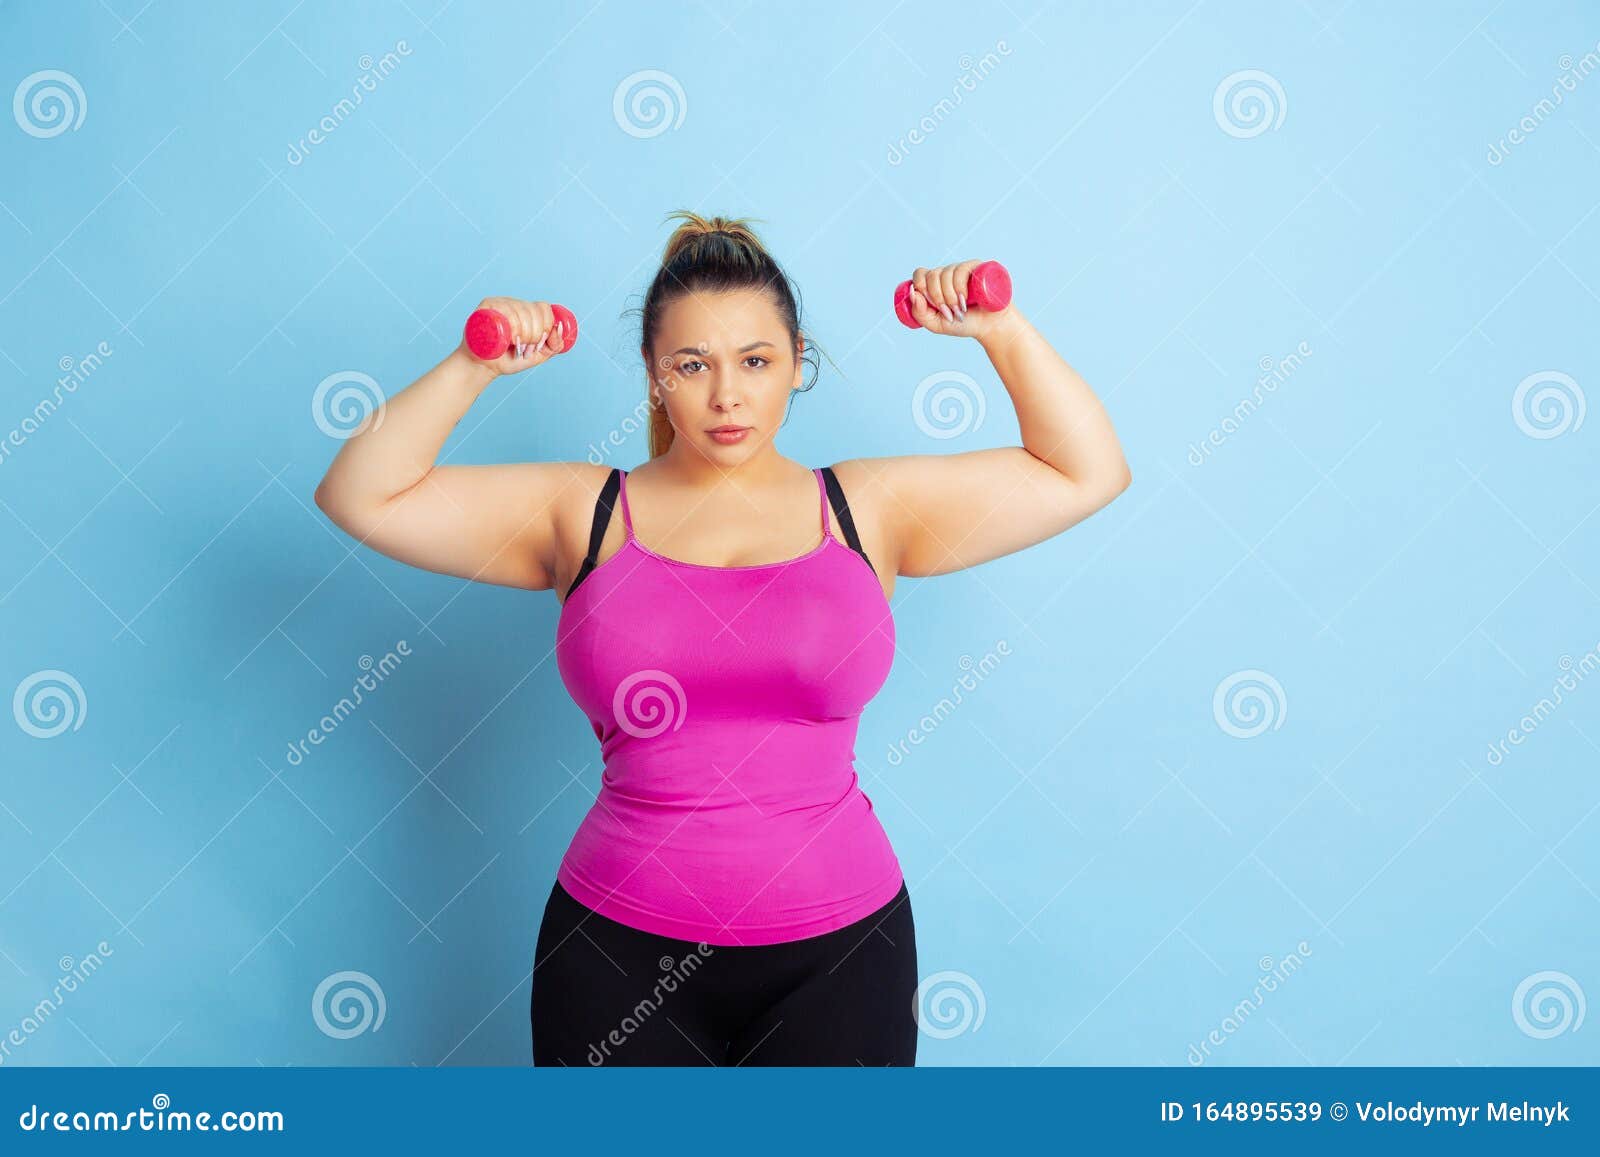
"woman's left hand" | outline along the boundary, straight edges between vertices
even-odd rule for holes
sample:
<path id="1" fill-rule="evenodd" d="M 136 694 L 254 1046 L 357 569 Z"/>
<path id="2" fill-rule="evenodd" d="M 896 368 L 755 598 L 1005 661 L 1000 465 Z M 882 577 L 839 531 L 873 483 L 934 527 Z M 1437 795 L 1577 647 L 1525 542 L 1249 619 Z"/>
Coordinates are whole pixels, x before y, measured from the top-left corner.
<path id="1" fill-rule="evenodd" d="M 930 332 L 953 336 L 981 337 L 1006 311 L 991 313 L 969 305 L 967 295 L 969 275 L 982 261 L 968 260 L 937 267 L 916 269 L 911 278 L 910 309 L 915 320 Z"/>

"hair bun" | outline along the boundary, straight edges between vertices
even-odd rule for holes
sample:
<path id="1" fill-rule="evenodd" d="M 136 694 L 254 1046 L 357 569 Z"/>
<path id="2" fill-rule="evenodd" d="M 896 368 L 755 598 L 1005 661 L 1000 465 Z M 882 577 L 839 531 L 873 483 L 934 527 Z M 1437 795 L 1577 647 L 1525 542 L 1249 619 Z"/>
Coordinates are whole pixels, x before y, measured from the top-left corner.
<path id="1" fill-rule="evenodd" d="M 666 219 L 682 221 L 667 241 L 662 260 L 663 267 L 686 249 L 703 243 L 703 239 L 718 236 L 726 237 L 736 246 L 753 254 L 766 255 L 766 249 L 754 231 L 750 228 L 751 218 L 726 218 L 718 216 L 707 218 L 686 209 L 669 213 Z"/>

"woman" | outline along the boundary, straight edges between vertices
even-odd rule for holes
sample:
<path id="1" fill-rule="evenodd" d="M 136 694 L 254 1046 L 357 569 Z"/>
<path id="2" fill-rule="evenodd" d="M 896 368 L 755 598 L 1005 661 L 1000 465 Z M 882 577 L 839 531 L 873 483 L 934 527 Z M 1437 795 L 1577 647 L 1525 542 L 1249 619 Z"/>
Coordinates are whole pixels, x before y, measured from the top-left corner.
<path id="1" fill-rule="evenodd" d="M 682 214 L 643 304 L 642 353 L 648 372 L 651 461 L 631 472 L 578 461 L 478 466 L 434 465 L 448 434 L 494 377 L 535 367 L 563 349 L 548 303 L 489 298 L 526 346 L 485 364 L 461 347 L 386 404 L 383 419 L 344 443 L 315 497 L 340 527 L 391 558 L 468 579 L 558 593 L 557 662 L 566 687 L 591 721 L 605 762 L 600 792 L 562 860 L 538 933 L 530 1007 L 535 1064 L 914 1064 L 917 969 L 911 903 L 901 869 L 852 765 L 859 714 L 887 678 L 895 646 L 889 599 L 896 575 L 948 574 L 1044 541 L 1097 511 L 1128 486 L 1131 476 L 1103 406 L 1014 305 L 993 314 L 966 307 L 969 262 L 915 271 L 911 310 L 930 333 L 977 338 L 1015 402 L 1024 445 L 954 454 L 858 459 L 811 470 L 781 455 L 773 441 L 810 356 L 791 282 L 743 221 Z"/>

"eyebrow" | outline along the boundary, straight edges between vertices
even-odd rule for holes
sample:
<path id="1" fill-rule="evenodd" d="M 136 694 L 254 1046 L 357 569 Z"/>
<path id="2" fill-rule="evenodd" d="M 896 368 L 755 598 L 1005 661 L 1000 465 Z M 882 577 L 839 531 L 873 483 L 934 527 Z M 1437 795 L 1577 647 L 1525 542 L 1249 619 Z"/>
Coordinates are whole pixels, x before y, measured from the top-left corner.
<path id="1" fill-rule="evenodd" d="M 758 340 L 740 348 L 737 352 L 741 354 L 763 347 L 776 348 L 770 341 Z M 707 351 L 698 348 L 682 347 L 672 352 L 676 354 L 689 354 L 699 356 L 706 356 Z"/>

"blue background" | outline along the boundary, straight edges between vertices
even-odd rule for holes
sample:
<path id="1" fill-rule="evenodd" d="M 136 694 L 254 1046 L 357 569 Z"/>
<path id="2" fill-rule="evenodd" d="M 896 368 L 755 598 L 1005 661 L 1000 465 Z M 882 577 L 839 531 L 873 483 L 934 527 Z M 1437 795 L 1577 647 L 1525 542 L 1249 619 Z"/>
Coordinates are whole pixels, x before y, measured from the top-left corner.
<path id="1" fill-rule="evenodd" d="M 568 302 L 584 325 L 574 353 L 486 392 L 447 444 L 448 462 L 583 458 L 644 396 L 632 318 L 675 208 L 753 216 L 804 291 L 808 328 L 835 359 L 779 436 L 782 452 L 811 466 L 866 455 L 951 452 L 1020 441 L 1005 393 L 976 345 L 903 330 L 888 311 L 891 287 L 916 265 L 997 256 L 1013 271 L 1020 305 L 1106 400 L 1136 481 L 1111 507 L 1054 541 L 960 574 L 897 584 L 899 656 L 861 728 L 857 765 L 909 876 L 924 976 L 950 972 L 970 1011 L 949 1035 L 923 1036 L 919 1064 L 1184 1064 L 1213 1029 L 1211 1064 L 1594 1064 L 1600 1035 L 1576 1010 L 1600 989 L 1600 679 L 1590 678 L 1497 766 L 1486 753 L 1600 641 L 1600 420 L 1574 408 L 1595 390 L 1600 79 L 1590 74 L 1544 114 L 1533 109 L 1600 39 L 1600 20 L 1580 5 L 1227 4 L 838 6 L 408 3 L 217 5 L 112 0 L 0 8 L 4 95 L 40 69 L 70 72 L 85 96 L 81 125 L 44 138 L 0 117 L 0 437 L 19 431 L 63 371 L 106 342 L 112 353 L 0 462 L 0 691 L 63 670 L 83 689 L 60 736 L 19 708 L 0 730 L 0 1032 L 9 1033 L 100 940 L 113 952 L 5 1064 L 525 1064 L 527 996 L 536 925 L 560 855 L 599 782 L 598 750 L 551 661 L 556 599 L 422 573 L 352 545 L 310 502 L 338 442 L 320 428 L 311 399 L 328 375 L 357 370 L 392 395 L 445 354 L 478 298 L 501 293 Z M 382 1026 L 339 1040 L 318 1028 L 312 993 L 340 971 L 365 972 L 385 996 Z M 956 437 L 932 437 L 911 406 L 918 382 L 950 370 L 972 376 L 986 409 Z M 1227 131 L 1212 99 L 1226 76 L 1253 68 L 1277 81 L 1281 121 Z M 298 767 L 286 751 L 402 638 L 413 654 Z M 1572 378 L 1565 433 L 1536 438 L 1512 410 L 1519 382 L 1550 370 Z M 618 85 L 645 69 L 671 74 L 681 124 L 635 124 L 613 112 Z M 1259 365 L 1313 351 L 1198 467 L 1189 452 L 1255 391 Z M 888 753 L 1002 639 L 1010 652 L 904 760 Z M 1212 704 L 1219 685 L 1252 670 L 1276 680 L 1261 734 Z M 398 66 L 296 164 L 290 150 L 401 40 Z M 1570 1007 L 1547 1038 L 1524 1031 L 1553 1003 L 1512 1005 L 1519 984 L 1548 971 Z M 1304 941 L 1301 967 L 1236 1027 L 1222 1028 L 1259 979 Z M 1489 150 L 1526 116 L 1536 127 L 1492 164 Z M 934 127 L 895 161 L 892 147 L 926 116 Z M 642 431 L 613 456 L 626 467 L 647 456 Z"/>

